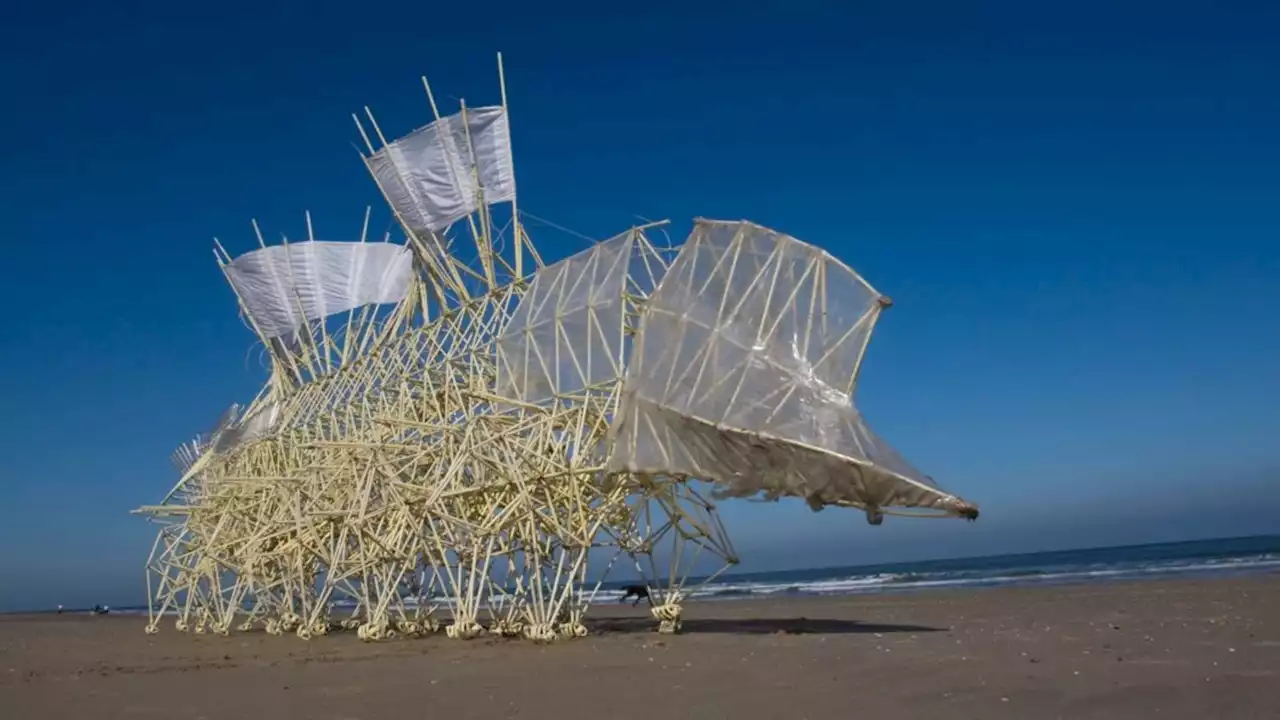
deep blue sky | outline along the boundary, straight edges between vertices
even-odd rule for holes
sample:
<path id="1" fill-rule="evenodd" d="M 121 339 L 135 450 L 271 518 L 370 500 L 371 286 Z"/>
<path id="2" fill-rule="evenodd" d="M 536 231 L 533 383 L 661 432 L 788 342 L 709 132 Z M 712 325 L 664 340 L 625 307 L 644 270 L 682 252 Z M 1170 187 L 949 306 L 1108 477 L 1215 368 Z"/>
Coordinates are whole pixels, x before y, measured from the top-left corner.
<path id="1" fill-rule="evenodd" d="M 622 230 L 637 217 L 670 217 L 682 234 L 693 216 L 753 219 L 829 248 L 897 301 L 873 341 L 857 399 L 873 426 L 946 487 L 983 505 L 981 522 L 893 522 L 870 529 L 860 515 L 791 505 L 731 505 L 724 512 L 750 570 L 1271 532 L 1280 495 L 1280 322 L 1280 7 L 1273 3 L 1043 3 L 755 3 L 729 14 L 688 2 L 638 18 L 596 3 L 549 12 L 524 3 L 478 17 L 452 13 L 439 3 L 179 7 L 180 3 L 25 4 L 0 10 L 1 238 L 0 298 L 11 319 L 0 339 L 0 608 L 57 603 L 139 602 L 152 528 L 127 510 L 159 499 L 175 479 L 168 453 L 261 384 L 250 341 L 209 251 L 215 234 L 235 253 L 252 248 L 251 216 L 273 237 L 303 235 L 306 208 L 326 238 L 352 238 L 369 203 L 380 231 L 389 217 L 356 154 L 350 113 L 370 104 L 388 134 L 402 134 L 430 119 L 418 76 L 427 73 L 442 104 L 496 102 L 495 50 L 505 52 L 522 209 L 597 238 Z M 569 237 L 531 226 L 550 257 L 583 247 Z"/>

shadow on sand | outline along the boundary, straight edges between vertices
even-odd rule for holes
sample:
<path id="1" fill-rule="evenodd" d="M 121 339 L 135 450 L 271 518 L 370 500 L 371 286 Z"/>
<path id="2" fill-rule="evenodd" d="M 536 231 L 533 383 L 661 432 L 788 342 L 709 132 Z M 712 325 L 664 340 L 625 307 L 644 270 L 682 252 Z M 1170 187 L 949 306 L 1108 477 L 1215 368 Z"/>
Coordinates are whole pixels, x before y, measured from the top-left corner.
<path id="1" fill-rule="evenodd" d="M 683 624 L 683 633 L 760 634 L 841 634 L 946 632 L 949 628 L 902 624 L 867 623 L 849 620 L 798 617 L 794 618 L 696 619 L 686 619 Z M 656 621 L 649 618 L 603 618 L 589 622 L 593 631 L 603 634 L 614 633 L 652 633 L 656 627 Z"/>

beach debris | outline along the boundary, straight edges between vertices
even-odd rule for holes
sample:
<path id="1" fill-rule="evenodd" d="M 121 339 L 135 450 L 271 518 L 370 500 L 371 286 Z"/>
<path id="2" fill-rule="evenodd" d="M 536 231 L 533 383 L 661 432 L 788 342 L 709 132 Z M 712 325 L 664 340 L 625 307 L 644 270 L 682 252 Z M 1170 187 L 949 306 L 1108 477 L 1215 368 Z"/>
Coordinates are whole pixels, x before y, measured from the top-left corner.
<path id="1" fill-rule="evenodd" d="M 891 301 L 846 264 L 815 245 L 751 222 L 697 219 L 683 244 L 671 244 L 664 221 L 636 225 L 557 262 L 547 262 L 526 227 L 565 230 L 518 208 L 504 70 L 498 57 L 500 103 L 441 115 L 429 82 L 422 80 L 434 121 L 390 142 L 368 107 L 357 121 L 366 169 L 384 196 L 403 237 L 369 237 L 370 209 L 356 240 L 318 239 L 308 211 L 305 237 L 271 244 L 253 221 L 257 248 L 233 257 L 216 238 L 213 251 L 245 323 L 258 338 L 270 378 L 250 403 L 232 405 L 216 423 L 173 453 L 180 480 L 159 503 L 136 511 L 161 524 L 147 566 L 150 593 L 149 634 L 168 616 L 178 631 L 220 635 L 257 628 L 309 640 L 344 630 L 375 642 L 444 632 L 454 639 L 522 637 L 543 643 L 587 635 L 584 619 L 612 569 L 627 566 L 661 634 L 681 631 L 685 599 L 739 561 L 715 507 L 720 499 L 803 499 L 814 512 L 832 506 L 860 510 L 874 526 L 895 515 L 976 519 L 977 507 L 943 490 L 872 431 L 853 399 L 871 333 Z"/>

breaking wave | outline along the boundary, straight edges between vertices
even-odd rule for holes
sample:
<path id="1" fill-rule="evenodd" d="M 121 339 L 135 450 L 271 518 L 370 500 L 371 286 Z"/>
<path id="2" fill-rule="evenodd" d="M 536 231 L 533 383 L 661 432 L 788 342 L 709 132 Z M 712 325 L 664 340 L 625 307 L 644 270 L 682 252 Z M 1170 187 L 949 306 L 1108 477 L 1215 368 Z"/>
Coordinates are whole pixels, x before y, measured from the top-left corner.
<path id="1" fill-rule="evenodd" d="M 723 599 L 783 596 L 787 595 L 808 596 L 850 595 L 884 593 L 932 589 L 986 587 L 1009 587 L 1135 580 L 1168 577 L 1280 572 L 1280 553 L 1265 553 L 1251 556 L 1210 559 L 1164 561 L 1145 563 L 1092 563 L 1080 566 L 1025 568 L 964 569 L 908 572 L 879 572 L 846 574 L 831 570 L 829 577 L 817 577 L 807 580 L 785 579 L 769 580 L 761 574 L 749 581 L 739 578 L 727 578 L 706 583 L 692 593 L 693 597 Z"/>

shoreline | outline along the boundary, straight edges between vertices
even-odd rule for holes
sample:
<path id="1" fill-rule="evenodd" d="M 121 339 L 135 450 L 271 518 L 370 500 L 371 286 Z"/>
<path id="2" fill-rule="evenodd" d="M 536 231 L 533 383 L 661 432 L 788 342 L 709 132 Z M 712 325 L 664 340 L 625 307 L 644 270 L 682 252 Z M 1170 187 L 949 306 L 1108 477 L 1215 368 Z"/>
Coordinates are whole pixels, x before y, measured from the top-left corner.
<path id="1" fill-rule="evenodd" d="M 1280 560 L 1275 567 L 1237 569 L 1233 567 L 1125 573 L 1114 578 L 1102 577 L 1048 577 L 1025 576 L 1014 582 L 1006 582 L 977 580 L 965 583 L 939 584 L 909 582 L 880 584 L 857 589 L 822 592 L 794 591 L 787 589 L 765 593 L 700 591 L 687 599 L 685 604 L 800 601 L 807 599 L 825 599 L 849 597 L 894 597 L 951 592 L 969 592 L 1042 588 L 1070 588 L 1172 582 L 1203 582 L 1273 577 L 1280 578 Z M 111 607 L 108 617 L 137 617 L 148 615 L 145 605 Z M 8 617 L 36 617 L 48 615 L 59 616 L 58 610 L 34 610 L 0 611 L 0 619 Z M 616 594 L 616 588 L 603 588 L 599 598 L 590 603 L 593 611 L 613 604 L 612 596 Z M 62 609 L 61 616 L 91 615 L 92 607 Z M 334 605 L 335 610 L 354 608 L 354 602 Z M 162 616 L 176 616 L 177 610 L 168 610 Z M 724 582 L 740 581 L 737 577 L 727 576 Z M 440 603 L 446 603 L 449 598 L 440 598 Z"/>
<path id="2" fill-rule="evenodd" d="M 14 717 L 259 717 L 274 713 L 311 718 L 361 718 L 420 711 L 419 704 L 452 717 L 632 717 L 837 718 L 870 711 L 888 719 L 944 712 L 951 718 L 1272 717 L 1280 695 L 1280 576 L 1184 579 L 1042 587 L 936 589 L 906 594 L 702 600 L 686 603 L 684 634 L 659 636 L 645 606 L 598 605 L 588 619 L 590 637 L 545 645 L 486 637 L 460 642 L 437 636 L 363 644 L 350 632 L 307 641 L 255 631 L 223 637 L 177 633 L 167 622 L 158 635 L 146 636 L 139 615 L 32 614 L 0 616 L 0 707 L 12 708 Z"/>
<path id="3" fill-rule="evenodd" d="M 1018 553 L 780 570 L 732 571 L 715 578 L 691 577 L 686 583 L 687 598 L 695 601 L 911 593 L 946 588 L 985 588 L 1074 585 L 1171 579 L 1204 580 L 1280 573 L 1280 535 L 1274 534 L 1115 546 L 1090 547 Z M 612 595 L 639 578 L 604 580 L 592 606 L 612 605 Z M 146 614 L 147 605 L 121 602 L 108 602 L 114 613 Z M 57 613 L 52 606 L 46 609 L 0 610 L 0 615 Z M 63 609 L 65 613 L 88 613 L 90 606 Z M 452 598 L 447 595 L 434 600 L 446 606 Z M 335 608 L 354 607 L 355 602 L 340 602 Z M 594 580 L 585 584 L 588 589 L 596 585 Z"/>

